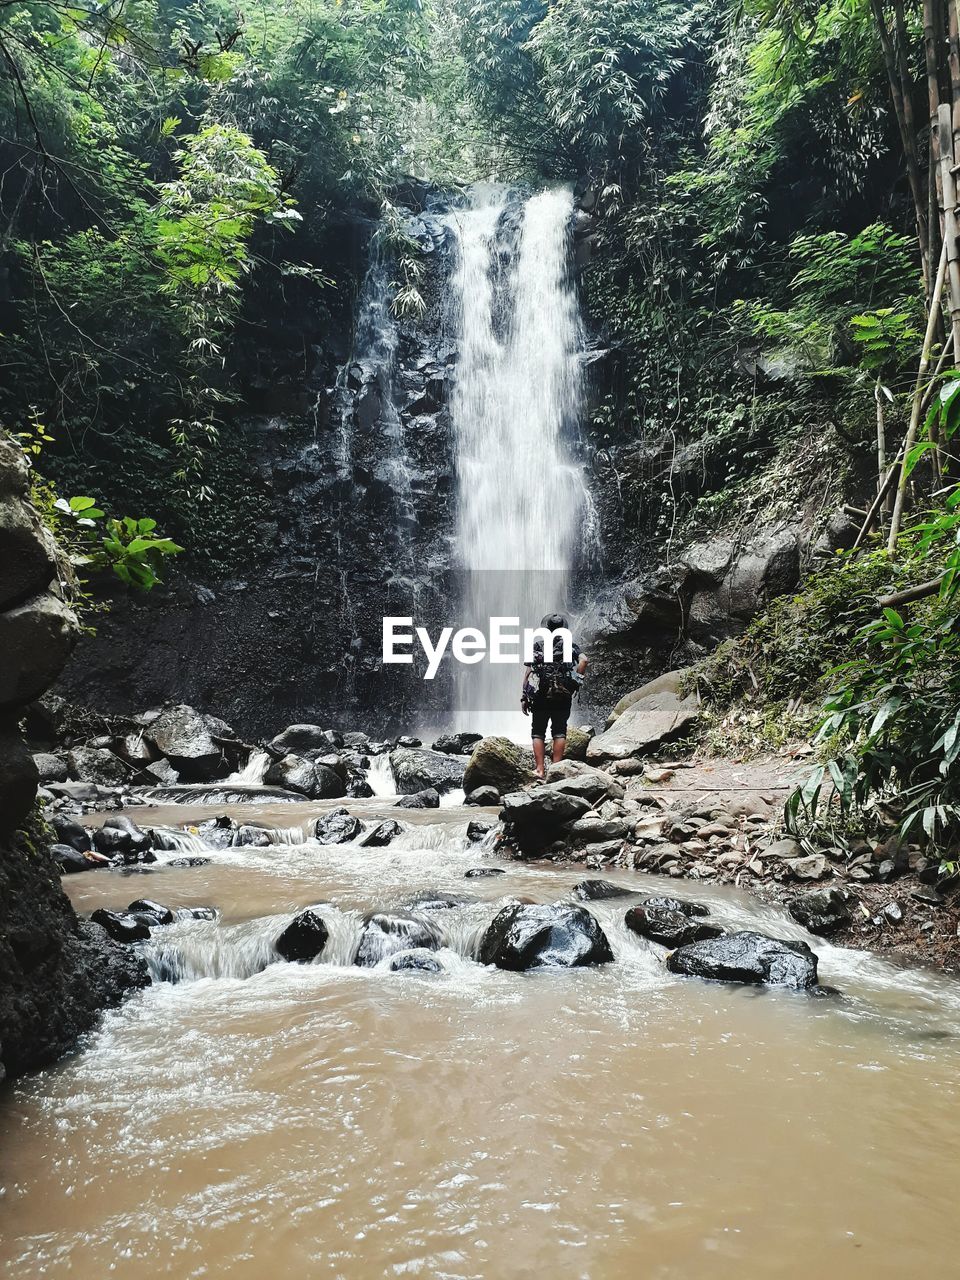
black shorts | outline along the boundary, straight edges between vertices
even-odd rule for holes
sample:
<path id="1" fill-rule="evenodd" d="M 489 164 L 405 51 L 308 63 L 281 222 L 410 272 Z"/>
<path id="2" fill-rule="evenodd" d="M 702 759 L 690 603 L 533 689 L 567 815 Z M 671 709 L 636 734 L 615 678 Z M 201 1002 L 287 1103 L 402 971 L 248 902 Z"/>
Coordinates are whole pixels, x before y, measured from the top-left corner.
<path id="1" fill-rule="evenodd" d="M 568 721 L 573 699 L 566 697 L 536 700 L 532 705 L 532 738 L 544 740 L 546 736 L 548 721 L 551 725 L 551 735 L 553 739 L 566 737 Z"/>

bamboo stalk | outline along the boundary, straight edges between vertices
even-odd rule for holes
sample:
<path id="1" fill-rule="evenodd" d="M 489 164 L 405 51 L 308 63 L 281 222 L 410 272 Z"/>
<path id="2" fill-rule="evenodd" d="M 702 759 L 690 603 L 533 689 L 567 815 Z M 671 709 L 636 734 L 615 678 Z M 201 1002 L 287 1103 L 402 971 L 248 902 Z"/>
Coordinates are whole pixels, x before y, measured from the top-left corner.
<path id="1" fill-rule="evenodd" d="M 946 575 L 942 574 L 934 578 L 892 594 L 879 598 L 878 603 L 881 608 L 891 608 L 920 599 L 929 597 L 939 591 L 941 585 Z"/>
<path id="2" fill-rule="evenodd" d="M 938 114 L 938 124 L 941 184 L 943 204 L 943 222 L 944 239 L 947 249 L 947 274 L 954 356 L 955 364 L 960 354 L 960 244 L 958 240 L 957 195 L 954 166 L 952 109 L 949 105 L 941 104 Z"/>
<path id="3" fill-rule="evenodd" d="M 918 433 L 923 395 L 923 381 L 930 363 L 931 350 L 941 312 L 940 301 L 946 275 L 947 261 L 947 242 L 944 238 L 927 320 L 927 325 L 921 352 L 910 420 L 902 448 L 903 465 L 900 472 L 887 542 L 887 553 L 892 558 L 896 553 L 896 544 L 902 522 L 908 476 L 906 462 L 913 447 Z"/>

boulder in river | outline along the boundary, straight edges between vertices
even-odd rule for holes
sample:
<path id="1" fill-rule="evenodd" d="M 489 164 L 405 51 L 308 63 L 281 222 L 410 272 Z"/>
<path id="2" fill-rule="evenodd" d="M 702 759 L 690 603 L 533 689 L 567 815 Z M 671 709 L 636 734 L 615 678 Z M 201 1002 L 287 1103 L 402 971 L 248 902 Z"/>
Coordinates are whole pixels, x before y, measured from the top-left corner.
<path id="1" fill-rule="evenodd" d="M 91 835 L 90 830 L 71 818 L 55 815 L 50 821 L 60 843 L 71 846 L 78 851 L 84 852 L 91 849 Z"/>
<path id="2" fill-rule="evenodd" d="M 483 841 L 496 824 L 491 822 L 480 819 L 475 819 L 468 822 L 466 830 L 466 837 L 469 842 L 476 843 Z"/>
<path id="3" fill-rule="evenodd" d="M 326 845 L 347 843 L 356 839 L 364 831 L 361 822 L 342 807 L 334 810 L 318 819 L 315 825 L 314 834 L 319 842 Z"/>
<path id="4" fill-rule="evenodd" d="M 482 786 L 491 786 L 501 795 L 518 789 L 535 781 L 532 752 L 503 737 L 492 736 L 483 738 L 476 746 L 466 766 L 463 778 L 463 789 L 469 793 Z"/>
<path id="5" fill-rule="evenodd" d="M 683 698 L 667 689 L 640 699 L 624 710 L 610 728 L 590 741 L 586 753 L 587 761 L 601 763 L 649 754 L 662 745 L 682 736 L 693 726 L 699 715 L 698 699 L 693 695 Z"/>
<path id="6" fill-rule="evenodd" d="M 825 888 L 811 891 L 798 896 L 789 903 L 789 910 L 794 919 L 810 932 L 817 935 L 828 935 L 848 925 L 851 920 L 850 902 L 853 896 L 849 892 L 836 888 Z"/>
<path id="7" fill-rule="evenodd" d="M 477 900 L 472 895 L 455 893 L 439 890 L 423 890 L 414 895 L 403 904 L 402 910 L 410 912 L 446 910 L 469 904 Z"/>
<path id="8" fill-rule="evenodd" d="M 686 944 L 719 937 L 724 933 L 723 929 L 700 918 L 692 916 L 683 911 L 661 906 L 652 905 L 641 903 L 627 911 L 624 919 L 625 923 L 634 933 L 667 947 L 678 947 Z"/>
<path id="9" fill-rule="evenodd" d="M 152 900 L 140 898 L 130 903 L 127 908 L 127 912 L 137 918 L 150 927 L 172 924 L 175 918 L 174 913 L 170 907 Z"/>
<path id="10" fill-rule="evenodd" d="M 127 837 L 127 847 L 137 852 L 143 852 L 151 847 L 152 841 L 150 834 L 144 831 L 134 822 L 124 814 L 108 816 L 102 824 L 102 830 L 118 831 Z"/>
<path id="11" fill-rule="evenodd" d="M 286 961 L 303 963 L 311 961 L 321 954 L 328 938 L 328 927 L 316 908 L 310 907 L 301 912 L 288 924 L 275 941 L 275 948 L 280 956 Z"/>
<path id="12" fill-rule="evenodd" d="M 474 747 L 482 738 L 482 734 L 467 732 L 459 732 L 448 734 L 443 734 L 433 742 L 432 747 L 434 751 L 457 756 L 467 754 L 471 754 Z"/>
<path id="13" fill-rule="evenodd" d="M 338 798 L 345 794 L 346 789 L 343 779 L 325 764 L 305 759 L 299 755 L 289 754 L 271 764 L 264 778 L 268 784 L 278 786 L 290 791 L 294 791 L 310 799 Z"/>
<path id="14" fill-rule="evenodd" d="M 159 754 L 167 758 L 182 781 L 206 781 L 217 777 L 225 768 L 225 758 L 216 743 L 202 714 L 190 705 L 182 704 L 165 710 L 149 725 L 148 736 Z"/>
<path id="15" fill-rule="evenodd" d="M 403 825 L 392 819 L 386 819 L 366 831 L 357 841 L 358 845 L 362 847 L 382 847 L 387 845 L 398 835 L 402 833 Z"/>
<path id="16" fill-rule="evenodd" d="M 579 901 L 603 900 L 633 895 L 633 891 L 615 883 L 599 879 L 580 881 L 572 890 L 572 896 Z"/>
<path id="17" fill-rule="evenodd" d="M 438 791 L 431 787 L 409 795 L 404 795 L 396 802 L 395 807 L 410 809 L 423 809 L 440 808 L 440 796 Z"/>
<path id="18" fill-rule="evenodd" d="M 749 931 L 744 931 L 682 946 L 667 957 L 667 968 L 674 973 L 719 981 L 786 986 L 795 989 L 811 989 L 817 986 L 817 957 L 806 943 L 780 940 Z"/>
<path id="19" fill-rule="evenodd" d="M 91 870 L 106 864 L 102 861 L 94 858 L 68 845 L 60 843 L 56 843 L 50 846 L 50 852 L 59 869 L 62 874 L 71 874 Z"/>
<path id="20" fill-rule="evenodd" d="M 462 786 L 466 764 L 463 758 L 423 749 L 399 747 L 390 753 L 389 759 L 397 792 L 402 795 L 414 794 L 427 788 L 433 788 L 442 793 Z"/>
<path id="21" fill-rule="evenodd" d="M 422 948 L 416 948 L 396 954 L 391 958 L 387 967 L 390 972 L 438 973 L 443 972 L 443 966 L 438 957 L 429 950 Z"/>
<path id="22" fill-rule="evenodd" d="M 611 962 L 613 957 L 607 938 L 595 917 L 583 907 L 560 904 L 539 905 L 517 902 L 504 907 L 491 923 L 483 937 L 480 948 L 479 962 L 515 972 L 536 968 L 577 967 Z"/>
<path id="23" fill-rule="evenodd" d="M 465 795 L 464 804 L 472 806 L 494 806 L 499 804 L 500 798 L 499 792 L 493 786 L 485 785 L 477 788 Z"/>
<path id="24" fill-rule="evenodd" d="M 464 874 L 464 878 L 487 878 L 500 876 L 506 874 L 505 868 L 491 867 L 475 867 L 467 870 Z"/>
<path id="25" fill-rule="evenodd" d="M 297 755 L 309 750 L 322 750 L 329 751 L 343 745 L 344 740 L 339 734 L 315 724 L 296 724 L 288 727 L 270 741 L 266 746 L 273 756 L 282 757 L 290 754 Z"/>
<path id="26" fill-rule="evenodd" d="M 147 924 L 124 912 L 118 912 L 100 908 L 91 915 L 92 922 L 102 927 L 109 937 L 117 942 L 132 943 L 150 938 L 150 929 Z"/>
<path id="27" fill-rule="evenodd" d="M 437 950 L 440 945 L 440 933 L 438 927 L 430 920 L 410 914 L 381 912 L 375 912 L 365 917 L 355 958 L 355 964 L 361 967 L 374 967 L 383 960 L 400 952 L 418 948 L 430 951 Z"/>

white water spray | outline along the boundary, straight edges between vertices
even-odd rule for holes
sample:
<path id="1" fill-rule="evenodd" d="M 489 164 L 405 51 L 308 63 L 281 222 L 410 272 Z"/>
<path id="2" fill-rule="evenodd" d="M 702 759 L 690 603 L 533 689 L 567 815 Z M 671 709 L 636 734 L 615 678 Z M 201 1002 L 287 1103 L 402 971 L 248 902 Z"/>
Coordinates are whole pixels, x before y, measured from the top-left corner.
<path id="1" fill-rule="evenodd" d="M 451 406 L 457 448 L 459 562 L 467 572 L 463 610 L 466 623 L 484 629 L 490 616 L 518 616 L 523 626 L 538 622 L 543 613 L 565 609 L 568 581 L 582 524 L 585 488 L 580 468 L 570 457 L 565 443 L 578 420 L 581 396 L 577 303 L 568 265 L 572 193 L 560 187 L 536 195 L 525 203 L 518 250 L 505 252 L 508 203 L 503 194 L 481 193 L 471 208 L 451 214 L 448 220 L 459 242 L 459 264 L 452 281 L 460 355 Z M 483 664 L 458 671 L 457 723 L 472 730 L 524 736 L 527 730 L 518 708 L 521 680 L 519 666 Z"/>

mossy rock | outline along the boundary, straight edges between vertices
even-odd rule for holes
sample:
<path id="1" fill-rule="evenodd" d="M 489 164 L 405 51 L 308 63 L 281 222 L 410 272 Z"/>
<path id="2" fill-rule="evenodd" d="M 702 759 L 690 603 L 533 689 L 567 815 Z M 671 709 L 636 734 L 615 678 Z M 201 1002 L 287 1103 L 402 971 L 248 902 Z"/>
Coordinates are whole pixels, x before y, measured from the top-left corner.
<path id="1" fill-rule="evenodd" d="M 535 780 L 532 750 L 515 743 L 504 737 L 490 736 L 482 739 L 476 746 L 467 764 L 463 781 L 464 790 L 467 794 L 481 786 L 494 786 L 501 795 L 519 789 Z"/>

